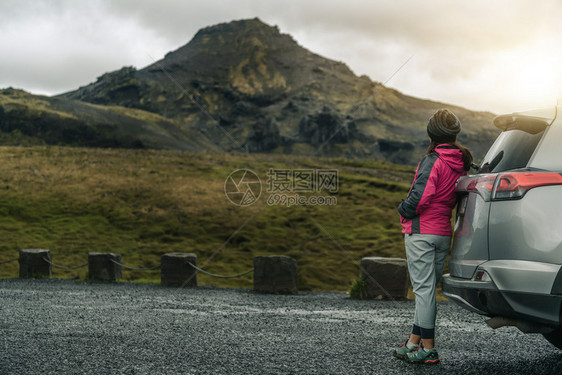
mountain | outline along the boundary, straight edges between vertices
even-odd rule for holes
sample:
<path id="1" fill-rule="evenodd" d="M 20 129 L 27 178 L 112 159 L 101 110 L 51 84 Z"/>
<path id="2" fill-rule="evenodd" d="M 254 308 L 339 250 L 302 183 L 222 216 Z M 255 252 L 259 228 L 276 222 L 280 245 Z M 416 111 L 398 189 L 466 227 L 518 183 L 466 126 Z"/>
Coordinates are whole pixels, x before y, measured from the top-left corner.
<path id="1" fill-rule="evenodd" d="M 363 76 L 357 76 L 343 63 L 327 59 L 303 48 L 290 36 L 254 18 L 216 25 L 200 30 L 188 44 L 168 54 L 161 60 L 140 70 L 128 67 L 102 75 L 95 82 L 51 99 L 66 103 L 64 107 L 78 106 L 73 114 L 79 121 L 83 103 L 89 103 L 87 108 L 120 108 L 121 113 L 134 110 L 153 115 L 175 129 L 183 129 L 195 148 L 213 151 L 208 146 L 228 151 L 288 153 L 300 155 L 340 156 L 381 159 L 404 164 L 414 164 L 427 144 L 426 121 L 436 109 L 450 107 L 461 119 L 464 129 L 459 139 L 481 156 L 497 134 L 491 123 L 493 113 L 472 111 L 459 107 L 408 96 Z M 170 142 L 165 141 L 165 148 L 175 147 Z M 144 146 L 159 148 L 153 142 Z M 175 138 L 180 144 L 186 140 Z"/>
<path id="2" fill-rule="evenodd" d="M 9 145 L 39 145 L 43 144 L 113 148 L 149 148 L 179 150 L 220 152 L 218 148 L 202 134 L 189 128 L 181 126 L 174 121 L 157 114 L 136 109 L 116 106 L 102 106 L 68 99 L 34 95 L 21 90 L 8 88 L 0 91 L 0 144 Z"/>

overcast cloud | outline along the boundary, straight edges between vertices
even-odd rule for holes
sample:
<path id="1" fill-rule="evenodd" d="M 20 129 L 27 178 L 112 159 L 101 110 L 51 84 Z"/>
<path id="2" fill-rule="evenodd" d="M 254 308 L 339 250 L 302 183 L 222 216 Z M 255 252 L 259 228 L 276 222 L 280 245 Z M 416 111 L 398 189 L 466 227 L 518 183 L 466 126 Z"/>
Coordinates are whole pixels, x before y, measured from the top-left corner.
<path id="1" fill-rule="evenodd" d="M 165 53 L 186 44 L 200 28 L 236 19 L 257 17 L 291 35 L 304 47 L 323 56 L 344 62 L 358 75 L 365 74 L 375 81 L 385 82 L 410 56 L 414 57 L 386 84 L 407 94 L 458 105 L 477 110 L 490 110 L 497 113 L 551 105 L 562 96 L 562 3 L 555 1 L 446 1 L 349 0 L 343 1 L 319 0 L 204 0 L 42 1 L 4 1 L 0 1 L 0 87 L 14 86 L 35 93 L 51 95 L 71 90 L 91 82 L 103 73 L 131 65 L 141 68 L 163 57 Z"/>

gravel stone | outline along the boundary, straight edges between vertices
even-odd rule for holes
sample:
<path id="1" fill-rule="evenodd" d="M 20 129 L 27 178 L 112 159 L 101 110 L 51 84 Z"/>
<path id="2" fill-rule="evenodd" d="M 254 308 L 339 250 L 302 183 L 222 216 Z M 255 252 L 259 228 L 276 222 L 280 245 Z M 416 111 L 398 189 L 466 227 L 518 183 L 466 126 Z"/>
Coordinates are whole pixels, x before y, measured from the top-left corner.
<path id="1" fill-rule="evenodd" d="M 442 363 L 432 367 L 408 364 L 391 356 L 392 350 L 405 339 L 411 326 L 414 308 L 414 301 L 351 300 L 343 293 L 301 292 L 297 295 L 268 295 L 240 289 L 223 289 L 208 287 L 178 288 L 126 283 L 89 283 L 72 280 L 42 279 L 0 279 L 0 374 L 344 374 L 562 374 L 562 354 L 539 335 L 526 335 L 511 326 L 493 330 L 484 324 L 485 318 L 468 312 L 450 302 L 439 302 L 436 341 Z"/>

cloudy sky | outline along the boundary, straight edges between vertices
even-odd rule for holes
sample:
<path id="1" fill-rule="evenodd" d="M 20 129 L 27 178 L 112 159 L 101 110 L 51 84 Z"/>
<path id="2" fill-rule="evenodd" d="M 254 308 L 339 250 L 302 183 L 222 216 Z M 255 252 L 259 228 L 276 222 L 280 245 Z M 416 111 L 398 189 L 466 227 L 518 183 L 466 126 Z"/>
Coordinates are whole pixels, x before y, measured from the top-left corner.
<path id="1" fill-rule="evenodd" d="M 258 17 L 269 25 L 278 25 L 282 32 L 291 34 L 302 46 L 325 57 L 345 62 L 357 75 L 366 74 L 373 80 L 382 82 L 409 95 L 451 103 L 476 110 L 488 110 L 499 113 L 553 105 L 562 95 L 562 2 L 555 0 L 534 1 L 514 0 L 508 1 L 472 0 L 468 1 L 350 0 L 168 0 L 150 1 L 146 0 L 50 1 L 0 0 L 0 88 L 11 86 L 40 94 L 57 94 L 87 84 L 103 73 L 128 65 L 141 68 L 163 57 L 165 53 L 186 44 L 201 27 L 237 19 Z M 410 58 L 400 71 L 392 75 Z"/>

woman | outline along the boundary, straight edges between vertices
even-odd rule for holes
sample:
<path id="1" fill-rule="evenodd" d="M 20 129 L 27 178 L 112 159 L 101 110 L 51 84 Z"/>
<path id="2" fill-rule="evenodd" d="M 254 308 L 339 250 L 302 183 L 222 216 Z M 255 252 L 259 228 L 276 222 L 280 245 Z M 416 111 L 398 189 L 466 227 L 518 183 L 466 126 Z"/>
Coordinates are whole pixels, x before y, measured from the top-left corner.
<path id="1" fill-rule="evenodd" d="M 446 109 L 439 109 L 429 120 L 427 127 L 430 143 L 426 153 L 419 163 L 414 180 L 407 197 L 398 207 L 405 236 L 405 245 L 410 277 L 415 295 L 415 311 L 413 327 L 408 339 L 394 351 L 394 356 L 416 363 L 433 364 L 440 362 L 434 344 L 436 309 L 436 285 L 442 274 L 446 256 L 450 247 L 452 232 L 450 219 L 452 210 L 456 202 L 455 185 L 459 177 L 467 174 L 473 159 L 471 151 L 455 141 L 462 124 L 455 114 Z"/>

